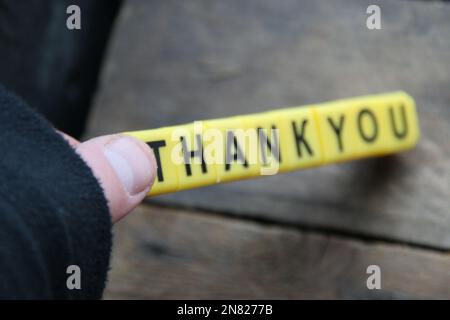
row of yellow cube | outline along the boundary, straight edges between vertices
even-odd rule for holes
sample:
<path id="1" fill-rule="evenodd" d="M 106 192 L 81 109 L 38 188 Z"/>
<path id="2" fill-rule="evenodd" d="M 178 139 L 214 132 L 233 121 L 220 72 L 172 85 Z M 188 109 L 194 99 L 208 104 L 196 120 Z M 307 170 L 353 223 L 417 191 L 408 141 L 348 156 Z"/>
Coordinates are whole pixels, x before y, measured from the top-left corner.
<path id="1" fill-rule="evenodd" d="M 219 183 L 272 174 L 366 157 L 384 155 L 408 149 L 416 145 L 419 135 L 418 121 L 413 99 L 404 92 L 391 93 L 367 96 L 307 106 L 282 109 L 256 114 L 219 119 L 200 121 L 184 125 L 124 133 L 146 141 L 154 151 L 158 164 L 158 174 L 149 195 L 155 195 Z"/>

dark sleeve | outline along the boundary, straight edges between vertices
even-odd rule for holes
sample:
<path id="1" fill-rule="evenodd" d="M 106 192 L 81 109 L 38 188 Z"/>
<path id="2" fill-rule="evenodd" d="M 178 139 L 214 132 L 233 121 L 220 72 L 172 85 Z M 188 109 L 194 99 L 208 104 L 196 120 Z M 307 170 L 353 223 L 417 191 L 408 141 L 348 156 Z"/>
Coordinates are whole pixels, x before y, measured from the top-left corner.
<path id="1" fill-rule="evenodd" d="M 105 284 L 111 248 L 111 222 L 106 200 L 100 186 L 89 168 L 62 137 L 42 118 L 30 109 L 19 99 L 0 87 L 0 298 L 85 299 L 97 299 L 101 297 Z M 81 271 L 81 289 L 68 290 L 66 283 L 69 276 L 66 272 L 69 265 L 78 265 Z"/>

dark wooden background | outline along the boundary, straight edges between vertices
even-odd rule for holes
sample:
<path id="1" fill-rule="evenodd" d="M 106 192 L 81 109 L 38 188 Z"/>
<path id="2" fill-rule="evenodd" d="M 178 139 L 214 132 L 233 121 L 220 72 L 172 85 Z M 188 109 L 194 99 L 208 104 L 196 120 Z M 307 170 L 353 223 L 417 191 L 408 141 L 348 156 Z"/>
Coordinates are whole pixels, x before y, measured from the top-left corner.
<path id="1" fill-rule="evenodd" d="M 304 104 L 385 91 L 405 90 L 416 99 L 422 135 L 417 149 L 395 156 L 336 165 L 260 179 L 215 186 L 149 199 L 130 216 L 115 227 L 115 247 L 106 298 L 450 298 L 450 67 L 450 3 L 438 1 L 377 0 L 226 0 L 128 0 L 124 4 L 111 41 L 87 136 L 158 127 L 197 120 Z M 369 264 L 380 265 L 382 273 L 382 290 L 368 290 L 366 269 Z M 382 30 L 368 30 L 366 9 L 370 3 L 381 7 Z"/>

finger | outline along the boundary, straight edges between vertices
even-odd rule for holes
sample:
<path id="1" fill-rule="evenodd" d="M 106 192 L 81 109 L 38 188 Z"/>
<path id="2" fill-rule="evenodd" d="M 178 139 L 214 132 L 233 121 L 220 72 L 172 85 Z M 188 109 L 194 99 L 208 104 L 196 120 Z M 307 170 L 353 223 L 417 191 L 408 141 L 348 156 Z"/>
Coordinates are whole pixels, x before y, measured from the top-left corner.
<path id="1" fill-rule="evenodd" d="M 99 181 L 105 193 L 108 203 L 113 222 L 117 221 L 123 217 L 138 205 L 149 191 L 155 177 L 156 169 L 156 163 L 154 155 L 151 149 L 143 142 L 131 137 L 120 135 L 110 135 L 91 139 L 76 146 L 75 149 L 92 169 L 94 174 Z"/>
<path id="2" fill-rule="evenodd" d="M 56 129 L 57 132 L 62 135 L 65 140 L 74 148 L 76 148 L 80 143 L 79 141 L 72 137 Z"/>

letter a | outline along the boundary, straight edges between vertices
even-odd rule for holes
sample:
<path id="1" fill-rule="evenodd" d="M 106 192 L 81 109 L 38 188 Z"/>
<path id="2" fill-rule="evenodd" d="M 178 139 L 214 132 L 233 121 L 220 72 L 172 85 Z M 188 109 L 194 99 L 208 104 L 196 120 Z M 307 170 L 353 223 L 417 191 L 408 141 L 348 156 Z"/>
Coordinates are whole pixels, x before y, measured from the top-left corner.
<path id="1" fill-rule="evenodd" d="M 379 266 L 377 265 L 369 265 L 367 268 L 366 273 L 371 275 L 367 278 L 366 284 L 368 289 L 372 290 L 375 289 L 381 289 L 381 270 Z"/>
<path id="2" fill-rule="evenodd" d="M 81 28 L 81 11 L 79 6 L 75 5 L 71 5 L 67 7 L 66 12 L 66 13 L 71 15 L 66 19 L 66 25 L 69 30 L 73 30 L 75 29 L 80 30 Z"/>
<path id="3" fill-rule="evenodd" d="M 366 23 L 366 25 L 369 30 L 380 29 L 381 29 L 381 10 L 379 6 L 377 5 L 369 5 L 367 8 L 366 13 L 371 15 L 367 18 Z"/>
<path id="4" fill-rule="evenodd" d="M 66 285 L 69 290 L 77 289 L 81 289 L 81 270 L 79 266 L 75 265 L 71 265 L 67 267 L 66 273 L 71 275 L 67 278 Z"/>

